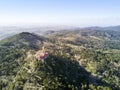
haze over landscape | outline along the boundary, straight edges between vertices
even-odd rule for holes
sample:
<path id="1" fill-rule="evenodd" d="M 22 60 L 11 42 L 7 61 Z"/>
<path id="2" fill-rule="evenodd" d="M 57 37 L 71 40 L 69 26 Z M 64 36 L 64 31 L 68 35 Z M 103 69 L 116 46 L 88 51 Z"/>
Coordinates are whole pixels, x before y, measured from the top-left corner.
<path id="1" fill-rule="evenodd" d="M 120 90 L 120 11 L 120 0 L 0 0 L 0 90 Z"/>

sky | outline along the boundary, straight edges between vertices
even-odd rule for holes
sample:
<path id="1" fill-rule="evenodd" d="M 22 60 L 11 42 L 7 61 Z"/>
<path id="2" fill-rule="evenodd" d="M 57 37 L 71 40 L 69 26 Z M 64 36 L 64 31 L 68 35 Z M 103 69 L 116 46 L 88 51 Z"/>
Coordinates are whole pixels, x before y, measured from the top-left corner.
<path id="1" fill-rule="evenodd" d="M 76 26 L 102 26 L 119 25 L 120 23 L 120 0 L 0 0 L 0 25 L 18 25 L 22 24 L 39 25 L 59 25 Z"/>

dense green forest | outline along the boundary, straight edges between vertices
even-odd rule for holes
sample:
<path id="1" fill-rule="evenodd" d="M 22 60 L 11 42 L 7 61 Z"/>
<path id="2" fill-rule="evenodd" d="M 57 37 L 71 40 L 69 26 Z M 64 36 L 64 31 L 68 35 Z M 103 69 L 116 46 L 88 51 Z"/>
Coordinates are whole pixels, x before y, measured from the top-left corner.
<path id="1" fill-rule="evenodd" d="M 67 30 L 61 31 L 63 30 L 59 31 L 50 31 L 44 34 L 44 36 L 40 36 L 32 33 L 24 32 L 2 40 L 0 42 L 0 90 L 120 90 L 120 31 L 104 30 L 105 31 L 99 30 Z M 48 57 L 42 60 L 37 60 L 39 59 L 35 57 L 35 54 L 40 50 L 42 51 L 43 45 L 45 49 L 45 51 L 49 53 Z"/>

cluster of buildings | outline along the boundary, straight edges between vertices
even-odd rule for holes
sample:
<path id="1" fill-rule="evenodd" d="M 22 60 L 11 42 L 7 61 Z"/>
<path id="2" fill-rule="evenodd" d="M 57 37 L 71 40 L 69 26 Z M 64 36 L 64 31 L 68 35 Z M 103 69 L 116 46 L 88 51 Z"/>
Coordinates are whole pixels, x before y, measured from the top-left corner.
<path id="1" fill-rule="evenodd" d="M 44 60 L 45 59 L 49 56 L 48 52 L 46 52 L 44 47 L 43 46 L 41 51 L 40 49 L 35 55 L 36 59 L 40 60 Z"/>

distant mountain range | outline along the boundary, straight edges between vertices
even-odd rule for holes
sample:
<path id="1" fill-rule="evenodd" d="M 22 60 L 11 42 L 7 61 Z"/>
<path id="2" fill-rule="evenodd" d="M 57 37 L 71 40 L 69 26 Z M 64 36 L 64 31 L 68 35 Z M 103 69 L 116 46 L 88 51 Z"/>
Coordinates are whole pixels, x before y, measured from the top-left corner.
<path id="1" fill-rule="evenodd" d="M 46 33 L 46 31 L 51 31 L 66 30 L 85 30 L 83 29 L 88 30 L 109 30 L 116 31 L 120 31 L 120 25 L 116 26 L 112 26 L 106 27 L 96 27 L 98 26 L 92 27 L 87 27 L 83 28 L 77 27 L 68 27 L 62 26 L 48 27 L 43 26 L 45 27 L 40 26 L 42 27 L 34 26 L 25 26 L 27 27 L 23 26 L 24 27 L 20 26 L 6 26 L 2 27 L 1 25 L 0 30 L 0 40 L 5 38 L 8 37 L 9 37 L 16 34 L 23 32 L 29 32 L 39 34 L 43 35 L 42 34 Z"/>
<path id="2" fill-rule="evenodd" d="M 116 31 L 120 31 L 120 25 L 116 26 L 114 26 L 102 27 L 94 26 L 96 27 L 86 27 L 82 29 L 96 30 L 109 30 Z"/>

